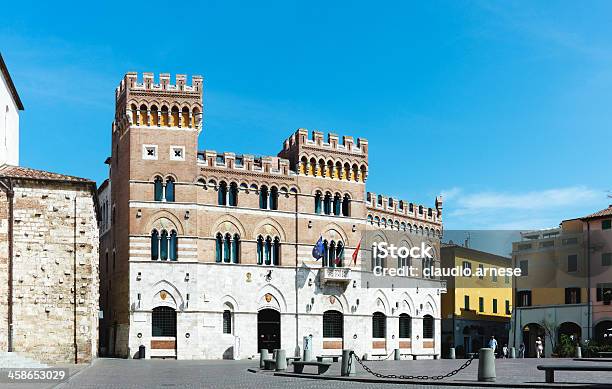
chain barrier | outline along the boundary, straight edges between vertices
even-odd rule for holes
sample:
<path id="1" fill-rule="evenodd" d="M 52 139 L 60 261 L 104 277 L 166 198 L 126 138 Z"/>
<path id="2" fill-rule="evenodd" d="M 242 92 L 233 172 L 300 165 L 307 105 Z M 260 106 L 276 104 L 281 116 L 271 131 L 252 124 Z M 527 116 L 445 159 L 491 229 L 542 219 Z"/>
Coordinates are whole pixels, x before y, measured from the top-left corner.
<path id="1" fill-rule="evenodd" d="M 383 374 L 375 372 L 363 363 L 363 362 L 357 355 L 353 350 L 351 354 L 364 370 L 378 378 L 388 379 L 411 380 L 440 380 L 451 377 L 457 374 L 461 371 L 468 367 L 476 357 L 477 353 L 470 358 L 459 367 L 446 374 L 442 375 L 433 376 L 421 375 L 405 375 L 387 374 Z M 352 358 L 348 360 L 352 362 Z"/>

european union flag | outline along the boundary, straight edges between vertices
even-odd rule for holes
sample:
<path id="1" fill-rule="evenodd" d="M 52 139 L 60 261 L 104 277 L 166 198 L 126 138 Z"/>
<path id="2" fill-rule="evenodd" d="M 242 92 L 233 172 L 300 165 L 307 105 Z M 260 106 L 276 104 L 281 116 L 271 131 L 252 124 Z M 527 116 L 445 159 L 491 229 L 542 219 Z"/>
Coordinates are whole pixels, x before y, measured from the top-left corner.
<path id="1" fill-rule="evenodd" d="M 321 236 L 313 248 L 312 252 L 312 256 L 317 260 L 321 259 L 323 256 L 324 248 L 322 238 Z"/>

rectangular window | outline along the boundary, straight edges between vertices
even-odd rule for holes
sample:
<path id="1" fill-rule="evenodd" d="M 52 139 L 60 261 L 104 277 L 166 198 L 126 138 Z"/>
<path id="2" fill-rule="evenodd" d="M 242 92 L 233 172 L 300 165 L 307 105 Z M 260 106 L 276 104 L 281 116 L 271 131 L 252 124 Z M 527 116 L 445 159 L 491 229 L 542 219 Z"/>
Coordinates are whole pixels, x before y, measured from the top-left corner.
<path id="1" fill-rule="evenodd" d="M 565 291 L 565 303 L 568 304 L 579 304 L 581 301 L 581 289 L 579 288 L 566 288 Z"/>
<path id="2" fill-rule="evenodd" d="M 232 332 L 232 315 L 231 311 L 227 310 L 223 310 L 223 333 L 226 334 L 231 334 Z"/>
<path id="3" fill-rule="evenodd" d="M 464 298 L 464 308 L 465 310 L 469 310 L 470 308 L 470 299 L 468 295 L 465 295 Z"/>
<path id="4" fill-rule="evenodd" d="M 612 228 L 612 219 L 607 219 L 602 221 L 602 230 L 608 230 Z"/>
<path id="5" fill-rule="evenodd" d="M 568 260 L 567 271 L 570 272 L 576 272 L 577 270 L 577 255 L 573 254 L 575 255 L 570 255 L 568 256 Z"/>
<path id="6" fill-rule="evenodd" d="M 158 149 L 157 145 L 145 145 L 147 144 L 143 145 L 142 155 L 142 159 L 145 160 L 157 160 L 158 158 L 157 149 Z"/>
<path id="7" fill-rule="evenodd" d="M 577 238 L 566 238 L 568 239 L 563 239 L 562 242 L 563 245 L 570 245 L 577 244 L 578 242 Z"/>
<path id="8" fill-rule="evenodd" d="M 497 299 L 493 299 L 492 304 L 492 309 L 493 313 L 497 313 Z"/>
<path id="9" fill-rule="evenodd" d="M 497 273 L 497 269 L 491 269 L 493 270 L 492 275 L 492 282 L 497 282 L 498 278 Z"/>
<path id="10" fill-rule="evenodd" d="M 602 256 L 602 266 L 611 266 L 612 264 L 612 253 L 603 253 Z"/>
<path id="11" fill-rule="evenodd" d="M 604 305 L 609 305 L 612 300 L 612 284 L 608 283 L 604 284 L 597 284 L 596 297 L 596 301 L 603 301 Z"/>
<path id="12" fill-rule="evenodd" d="M 463 261 L 462 264 L 464 270 L 466 269 L 470 269 L 471 271 L 471 263 L 468 261 Z"/>
<path id="13" fill-rule="evenodd" d="M 481 264 L 479 264 L 478 267 L 480 272 L 479 279 L 483 279 L 484 277 L 484 266 Z"/>
<path id="14" fill-rule="evenodd" d="M 526 307 L 531 306 L 531 291 L 518 291 L 517 294 L 516 303 L 518 307 Z"/>
<path id="15" fill-rule="evenodd" d="M 483 297 L 479 297 L 479 312 L 484 312 L 484 299 Z"/>
<path id="16" fill-rule="evenodd" d="M 183 146 L 171 146 L 170 149 L 170 160 L 175 161 L 184 161 L 185 159 L 185 147 Z"/>
<path id="17" fill-rule="evenodd" d="M 519 265 L 521 272 L 521 276 L 528 276 L 528 261 L 526 260 L 522 260 Z"/>
<path id="18" fill-rule="evenodd" d="M 554 241 L 543 241 L 545 242 L 541 242 L 540 245 L 541 248 L 553 247 L 554 245 Z"/>
<path id="19" fill-rule="evenodd" d="M 505 281 L 504 279 L 505 284 L 509 284 L 510 282 L 510 277 L 507 273 L 505 276 Z"/>
<path id="20" fill-rule="evenodd" d="M 510 315 L 511 313 L 510 306 L 510 302 L 511 301 L 507 300 L 505 302 L 505 310 L 507 315 Z"/>

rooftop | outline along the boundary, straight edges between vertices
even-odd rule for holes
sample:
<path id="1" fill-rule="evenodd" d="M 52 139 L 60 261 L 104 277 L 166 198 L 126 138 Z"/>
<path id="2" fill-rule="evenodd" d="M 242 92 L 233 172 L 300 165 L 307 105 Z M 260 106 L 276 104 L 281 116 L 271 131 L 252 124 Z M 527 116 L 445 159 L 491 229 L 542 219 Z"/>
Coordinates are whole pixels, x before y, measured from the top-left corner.
<path id="1" fill-rule="evenodd" d="M 0 177 L 7 177 L 19 179 L 40 180 L 50 181 L 71 182 L 92 184 L 96 184 L 88 179 L 67 175 L 50 172 L 18 166 L 5 165 L 0 165 Z"/>
<path id="2" fill-rule="evenodd" d="M 609 205 L 608 208 L 601 210 L 581 218 L 583 220 L 596 219 L 596 218 L 612 216 L 612 205 Z"/>
<path id="3" fill-rule="evenodd" d="M 16 105 L 19 110 L 24 110 L 24 107 L 19 96 L 14 84 L 11 78 L 10 74 L 1 54 L 0 52 L 0 70 L 8 86 L 10 92 Z"/>

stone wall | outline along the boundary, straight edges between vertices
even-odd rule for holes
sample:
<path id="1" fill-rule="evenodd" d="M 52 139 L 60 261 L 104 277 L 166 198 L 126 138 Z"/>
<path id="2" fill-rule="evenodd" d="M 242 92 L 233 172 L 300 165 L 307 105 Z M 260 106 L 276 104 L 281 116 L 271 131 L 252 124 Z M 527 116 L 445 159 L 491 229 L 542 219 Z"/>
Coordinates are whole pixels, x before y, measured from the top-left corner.
<path id="1" fill-rule="evenodd" d="M 74 329 L 76 325 L 76 340 L 79 362 L 88 362 L 97 355 L 98 323 L 98 231 L 93 194 L 87 186 L 59 182 L 19 181 L 15 187 L 14 222 L 14 272 L 13 289 L 14 315 L 13 350 L 44 362 L 74 362 Z M 8 222 L 6 201 L 0 201 L 0 239 L 5 236 Z M 0 247 L 0 266 L 6 266 L 6 239 L 2 239 Z M 0 339 L 6 339 L 6 325 L 0 329 Z M 75 246 L 76 250 L 76 293 L 74 293 L 75 269 Z M 6 320 L 6 312 L 2 309 L 2 321 Z M 6 282 L 0 282 L 0 288 L 6 288 Z M 0 289 L 0 295 L 5 296 L 4 289 Z M 74 305 L 76 295 L 76 310 Z"/>

